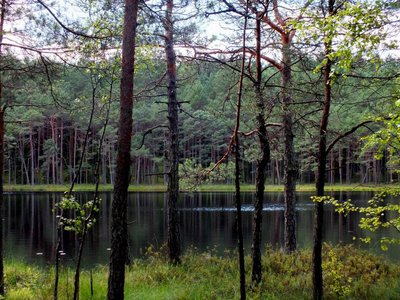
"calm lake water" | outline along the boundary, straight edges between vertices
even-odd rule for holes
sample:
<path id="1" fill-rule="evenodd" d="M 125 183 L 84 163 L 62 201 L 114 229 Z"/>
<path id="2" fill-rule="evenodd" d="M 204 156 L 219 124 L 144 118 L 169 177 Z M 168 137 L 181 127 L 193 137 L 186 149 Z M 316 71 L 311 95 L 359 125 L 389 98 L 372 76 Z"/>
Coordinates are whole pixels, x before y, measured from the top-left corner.
<path id="1" fill-rule="evenodd" d="M 40 264 L 50 263 L 54 257 L 54 251 L 56 240 L 56 219 L 53 210 L 54 205 L 61 197 L 61 193 L 10 193 L 5 195 L 4 211 L 5 249 L 6 256 Z M 181 224 L 181 235 L 183 247 L 193 246 L 200 250 L 214 250 L 221 254 L 225 249 L 234 250 L 236 246 L 234 193 L 183 193 L 180 198 L 179 205 Z M 167 233 L 166 208 L 166 195 L 162 193 L 129 193 L 128 220 L 133 223 L 129 226 L 130 250 L 132 257 L 141 257 L 149 245 L 159 246 L 166 242 Z M 88 237 L 84 253 L 84 266 L 108 263 L 110 242 L 110 231 L 111 193 L 100 193 L 102 200 L 98 220 Z M 324 235 L 326 241 L 333 243 L 362 243 L 353 241 L 353 237 L 362 237 L 367 234 L 358 228 L 359 215 L 353 214 L 346 218 L 335 213 L 331 206 L 326 206 Z M 279 248 L 283 245 L 284 232 L 283 227 L 283 193 L 266 193 L 266 201 L 263 218 L 263 242 Z M 309 200 L 312 193 L 298 193 L 296 210 L 297 224 L 297 238 L 299 247 L 303 248 L 310 247 L 312 243 L 313 219 L 313 203 Z M 251 234 L 253 193 L 243 193 L 243 224 L 246 252 L 251 250 Z M 73 262 L 78 244 L 78 239 L 70 232 L 64 232 L 62 249 L 66 254 L 62 259 L 67 262 Z M 350 199 L 361 205 L 371 198 L 372 193 L 368 192 L 331 193 L 337 199 Z M 387 252 L 380 252 L 378 243 L 360 246 L 378 253 L 382 253 L 392 259 L 400 260 L 396 246 Z M 373 234 L 376 238 L 382 235 L 398 236 L 394 229 Z M 78 193 L 76 197 L 83 201 L 91 198 L 91 193 Z"/>

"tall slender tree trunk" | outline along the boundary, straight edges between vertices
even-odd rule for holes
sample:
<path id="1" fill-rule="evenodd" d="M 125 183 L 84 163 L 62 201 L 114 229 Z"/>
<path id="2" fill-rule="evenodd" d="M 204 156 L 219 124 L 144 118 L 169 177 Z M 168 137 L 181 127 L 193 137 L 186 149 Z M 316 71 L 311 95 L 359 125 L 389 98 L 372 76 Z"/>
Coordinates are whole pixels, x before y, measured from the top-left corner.
<path id="1" fill-rule="evenodd" d="M 112 143 L 110 140 L 109 147 L 109 155 L 108 159 L 109 163 L 109 167 L 110 183 L 112 185 L 114 185 L 115 180 L 114 167 L 114 161 L 113 154 L 114 148 Z"/>
<path id="2" fill-rule="evenodd" d="M 73 160 L 72 164 L 73 168 L 73 177 L 71 181 L 71 184 L 74 179 L 76 175 L 76 162 L 78 147 L 78 133 L 76 128 L 74 128 L 74 143 Z"/>
<path id="3" fill-rule="evenodd" d="M 125 266 L 128 260 L 128 240 L 127 217 L 127 201 L 131 159 L 130 154 L 132 131 L 133 86 L 134 73 L 136 26 L 137 28 L 138 0 L 125 0 L 122 53 L 122 64 L 120 90 L 120 116 L 119 120 L 117 164 L 114 191 L 114 197 L 112 205 L 111 238 L 111 249 L 109 273 L 108 286 L 108 300 L 120 300 L 124 299 Z"/>
<path id="4" fill-rule="evenodd" d="M 270 150 L 269 141 L 267 135 L 267 131 L 264 114 L 265 112 L 265 104 L 262 95 L 261 84 L 262 76 L 261 53 L 261 22 L 260 18 L 256 18 L 256 69 L 257 73 L 256 77 L 255 90 L 257 102 L 257 125 L 259 144 L 261 154 L 257 162 L 256 173 L 256 185 L 255 204 L 254 202 L 255 209 L 253 217 L 253 231 L 252 254 L 252 281 L 256 283 L 260 283 L 262 276 L 261 254 L 262 220 L 262 215 L 267 164 L 270 162 Z"/>
<path id="5" fill-rule="evenodd" d="M 330 110 L 331 98 L 331 74 L 332 62 L 330 58 L 330 55 L 332 51 L 332 43 L 329 36 L 328 42 L 325 42 L 325 54 L 326 64 L 324 68 L 324 96 L 323 111 L 320 124 L 319 137 L 318 160 L 316 179 L 316 188 L 317 196 L 324 196 L 324 192 L 327 157 L 328 154 L 326 150 L 327 147 L 326 140 Z M 322 234 L 323 230 L 323 208 L 324 204 L 321 200 L 315 203 L 314 218 L 314 230 L 313 257 L 313 300 L 321 300 L 323 296 L 322 257 L 322 244 L 323 238 Z M 328 14 L 330 17 L 333 13 L 334 0 L 328 0 Z"/>
<path id="6" fill-rule="evenodd" d="M 12 168 L 11 163 L 12 165 L 11 159 L 9 156 L 8 161 L 8 184 L 11 184 Z"/>
<path id="7" fill-rule="evenodd" d="M 340 144 L 339 145 L 338 156 L 338 160 L 339 176 L 339 184 L 342 185 L 343 183 L 343 154 L 343 150 Z"/>
<path id="8" fill-rule="evenodd" d="M 140 182 L 140 172 L 141 160 L 139 155 L 136 160 L 136 165 L 137 163 L 136 170 L 136 184 L 138 185 Z"/>
<path id="9" fill-rule="evenodd" d="M 33 138 L 33 127 L 30 126 L 29 133 L 29 137 L 30 155 L 31 160 L 30 169 L 30 182 L 33 186 L 35 183 L 35 150 Z"/>
<path id="10" fill-rule="evenodd" d="M 0 70 L 0 295 L 4 296 L 5 289 L 4 282 L 4 276 L 3 253 L 3 217 L 2 209 L 3 205 L 3 188 L 4 166 L 4 146 L 5 126 L 4 117 L 6 102 L 3 98 L 2 87 L 3 89 L 2 74 L 2 70 Z M 0 59 L 2 59 L 2 46 L 4 25 L 6 9 L 7 1 L 5 0 L 1 0 L 0 17 Z"/>
<path id="11" fill-rule="evenodd" d="M 276 164 L 276 169 L 277 181 L 277 185 L 281 185 L 281 179 L 280 170 L 279 159 L 277 159 L 275 160 Z"/>
<path id="12" fill-rule="evenodd" d="M 52 183 L 54 184 L 58 183 L 56 181 L 56 157 L 55 150 L 53 147 L 51 157 Z M 56 135 L 55 122 L 54 117 L 50 117 L 51 136 L 52 137 L 53 145 L 56 146 Z"/>
<path id="13" fill-rule="evenodd" d="M 3 224 L 2 220 L 3 220 L 2 214 L 3 202 L 3 187 L 4 151 L 4 142 L 5 130 L 4 113 L 5 113 L 3 104 L 0 108 L 0 295 L 4 295 L 5 290 L 4 281 L 4 276 L 3 251 L 4 253 L 3 244 Z M 3 102 L 2 95 L 2 82 L 0 78 L 0 102 Z M 2 0 L 2 19 L 4 12 L 5 0 Z M 0 48 L 1 46 L 1 39 L 0 41 Z M 2 27 L 1 25 L 0 29 L 1 31 Z M 1 58 L 1 51 L 0 56 Z"/>
<path id="14" fill-rule="evenodd" d="M 330 179 L 330 184 L 335 184 L 335 156 L 332 149 L 332 151 L 329 153 L 330 159 L 330 165 L 329 169 Z"/>
<path id="15" fill-rule="evenodd" d="M 42 134 L 42 130 L 39 128 L 38 127 L 37 136 L 38 134 L 37 145 L 36 157 L 37 165 L 37 172 L 39 175 L 40 170 L 41 154 L 43 142 Z M 40 180 L 41 176 L 37 176 L 37 182 L 38 184 L 42 183 Z"/>
<path id="16" fill-rule="evenodd" d="M 235 166 L 235 194 L 236 216 L 236 221 L 238 240 L 238 248 L 240 280 L 240 300 L 246 300 L 245 268 L 244 259 L 244 248 L 243 237 L 241 203 L 240 178 L 240 145 L 239 140 L 240 118 L 242 102 L 243 87 L 246 53 L 245 54 L 246 42 L 246 32 L 248 19 L 246 13 L 242 38 L 242 44 L 243 50 L 242 55 L 240 76 L 237 99 L 236 110 L 235 127 L 233 135 L 234 140 Z M 249 1 L 247 0 L 246 3 L 246 10 L 248 10 Z"/>
<path id="17" fill-rule="evenodd" d="M 62 119 L 61 117 L 60 123 L 61 121 L 60 128 L 60 151 L 59 170 L 59 182 L 60 184 L 64 184 L 64 169 L 63 154 L 64 150 L 63 146 L 64 132 L 64 124 Z"/>
<path id="18" fill-rule="evenodd" d="M 373 178 L 374 184 L 377 184 L 378 178 L 377 180 L 378 175 L 377 168 L 377 161 L 374 157 L 372 153 L 371 154 L 372 163 L 373 173 Z"/>
<path id="19" fill-rule="evenodd" d="M 346 150 L 346 184 L 348 184 L 348 186 L 351 182 L 351 148 L 351 144 L 349 143 Z"/>
<path id="20" fill-rule="evenodd" d="M 174 1 L 172 0 L 166 0 L 166 14 L 164 23 L 165 33 L 165 50 L 167 65 L 168 91 L 168 110 L 169 132 L 169 150 L 168 155 L 170 168 L 168 173 L 169 177 L 168 184 L 168 241 L 169 259 L 171 263 L 175 264 L 180 263 L 180 245 L 179 222 L 177 208 L 177 203 L 179 195 L 179 141 L 178 114 L 179 104 L 177 100 L 176 69 L 176 55 L 174 49 L 174 37 L 173 39 L 174 27 L 173 13 Z"/>
<path id="21" fill-rule="evenodd" d="M 283 113 L 282 117 L 284 140 L 284 193 L 285 209 L 284 213 L 285 217 L 285 252 L 292 252 L 296 250 L 296 235 L 295 212 L 295 202 L 296 180 L 297 170 L 295 162 L 293 125 L 293 118 L 291 108 L 292 99 L 290 91 L 291 87 L 292 74 L 291 71 L 290 34 L 286 33 L 282 38 L 282 57 L 283 67 L 281 71 L 282 93 L 282 97 Z"/>
<path id="22" fill-rule="evenodd" d="M 74 149 L 74 135 L 75 129 L 72 127 L 69 131 L 69 147 L 68 151 L 69 155 L 69 181 L 71 185 L 74 175 L 74 170 L 73 172 L 74 165 L 73 167 Z"/>
<path id="23" fill-rule="evenodd" d="M 24 145 L 22 137 L 20 137 L 19 150 L 21 162 L 21 180 L 23 183 L 23 179 L 25 175 L 27 185 L 28 184 L 30 184 L 30 179 L 27 165 L 25 160 L 24 149 Z"/>

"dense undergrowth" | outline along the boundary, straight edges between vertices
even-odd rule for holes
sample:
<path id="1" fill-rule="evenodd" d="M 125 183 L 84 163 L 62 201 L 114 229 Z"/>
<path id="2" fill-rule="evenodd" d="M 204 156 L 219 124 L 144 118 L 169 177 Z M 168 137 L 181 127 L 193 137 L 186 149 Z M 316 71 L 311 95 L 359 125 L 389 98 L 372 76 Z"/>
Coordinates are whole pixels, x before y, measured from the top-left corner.
<path id="1" fill-rule="evenodd" d="M 239 299 L 238 270 L 236 259 L 233 253 L 228 253 L 223 257 L 211 253 L 198 253 L 192 250 L 186 252 L 182 259 L 182 264 L 178 266 L 169 265 L 163 253 L 150 249 L 146 258 L 134 261 L 127 269 L 125 294 L 128 299 Z M 400 299 L 400 266 L 388 262 L 381 258 L 360 250 L 352 246 L 334 246 L 324 245 L 324 269 L 325 299 Z M 311 251 L 303 250 L 293 254 L 287 254 L 268 248 L 263 255 L 264 278 L 259 286 L 252 286 L 247 282 L 247 295 L 249 299 L 311 299 L 312 292 L 311 269 Z M 47 268 L 42 268 L 10 260 L 6 265 L 7 299 L 52 299 L 52 271 Z M 91 271 L 85 270 L 82 275 L 80 299 L 105 299 L 107 284 L 107 266 L 99 266 Z M 65 267 L 61 273 L 60 299 L 72 299 L 73 281 L 73 270 Z M 246 257 L 247 281 L 250 278 L 250 257 Z"/>

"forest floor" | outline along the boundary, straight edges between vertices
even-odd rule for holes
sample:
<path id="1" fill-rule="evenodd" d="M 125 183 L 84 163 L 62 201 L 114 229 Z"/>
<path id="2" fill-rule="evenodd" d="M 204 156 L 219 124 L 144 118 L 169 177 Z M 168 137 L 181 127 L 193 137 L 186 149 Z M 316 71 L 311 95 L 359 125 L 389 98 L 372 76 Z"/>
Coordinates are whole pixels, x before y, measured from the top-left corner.
<path id="1" fill-rule="evenodd" d="M 164 251 L 158 252 L 150 249 L 146 257 L 133 262 L 127 269 L 125 289 L 125 299 L 138 299 L 142 300 L 153 299 L 239 299 L 238 274 L 237 260 L 234 253 L 227 253 L 223 258 L 213 253 L 199 253 L 194 250 L 186 251 L 182 258 L 182 263 L 175 267 L 166 261 Z M 351 246 L 335 246 L 325 245 L 323 262 L 324 274 L 325 299 L 400 299 L 400 266 Z M 259 286 L 253 286 L 249 283 L 251 262 L 250 257 L 246 257 L 246 265 L 247 293 L 248 299 L 312 299 L 311 262 L 311 251 L 303 250 L 290 255 L 267 247 L 263 256 L 263 279 Z M 53 270 L 48 267 L 44 268 L 13 261 L 8 261 L 5 266 L 7 295 L 6 299 L 52 299 Z M 81 284 L 80 299 L 106 299 L 108 266 L 97 266 L 92 271 L 84 270 L 81 275 Z M 73 289 L 73 269 L 62 267 L 60 276 L 59 299 L 72 299 Z"/>
<path id="2" fill-rule="evenodd" d="M 4 184 L 4 191 L 9 192 L 63 192 L 68 191 L 70 185 L 66 184 L 62 185 L 47 184 L 33 185 L 22 185 Z M 400 184 L 381 184 L 377 185 L 369 184 L 331 185 L 327 184 L 324 190 L 328 192 L 333 191 L 380 191 L 388 189 L 393 189 L 400 190 Z M 234 192 L 235 188 L 233 184 L 206 184 L 193 187 L 182 186 L 180 191 L 220 192 Z M 153 185 L 130 185 L 129 190 L 131 192 L 165 192 L 167 188 L 167 185 L 158 184 Z M 96 185 L 86 184 L 76 184 L 73 191 L 80 192 L 89 192 L 94 191 Z M 315 191 L 315 184 L 303 184 L 295 186 L 298 192 L 311 192 Z M 278 192 L 283 191 L 283 185 L 266 185 L 266 192 Z M 255 192 L 255 186 L 253 185 L 246 184 L 241 186 L 241 191 L 246 192 Z M 104 192 L 113 190 L 113 186 L 110 184 L 99 185 L 99 190 Z"/>

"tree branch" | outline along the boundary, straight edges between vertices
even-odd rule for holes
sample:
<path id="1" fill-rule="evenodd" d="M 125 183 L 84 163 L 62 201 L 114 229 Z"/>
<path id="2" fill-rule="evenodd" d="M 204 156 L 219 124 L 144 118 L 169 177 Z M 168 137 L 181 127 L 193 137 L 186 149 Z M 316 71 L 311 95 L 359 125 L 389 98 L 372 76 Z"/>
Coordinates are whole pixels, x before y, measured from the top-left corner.
<path id="1" fill-rule="evenodd" d="M 153 127 L 152 127 L 145 132 L 144 133 L 142 138 L 141 145 L 136 149 L 139 150 L 143 147 L 145 139 L 145 137 L 149 134 L 151 134 L 153 130 L 160 128 L 170 128 L 166 125 L 157 125 Z"/>
<path id="2" fill-rule="evenodd" d="M 353 127 L 348 131 L 340 135 L 333 140 L 328 146 L 326 150 L 326 154 L 327 154 L 332 150 L 336 143 L 342 139 L 343 138 L 353 133 L 360 128 L 366 125 L 373 122 L 372 120 L 367 120 L 369 121 L 365 121 Z"/>
<path id="3" fill-rule="evenodd" d="M 106 39 L 111 37 L 113 35 L 107 36 L 99 36 L 89 35 L 85 33 L 81 32 L 79 32 L 65 25 L 55 14 L 50 8 L 50 7 L 46 5 L 43 1 L 39 0 L 37 0 L 38 3 L 47 10 L 54 19 L 62 28 L 68 32 L 81 37 L 93 39 Z"/>

